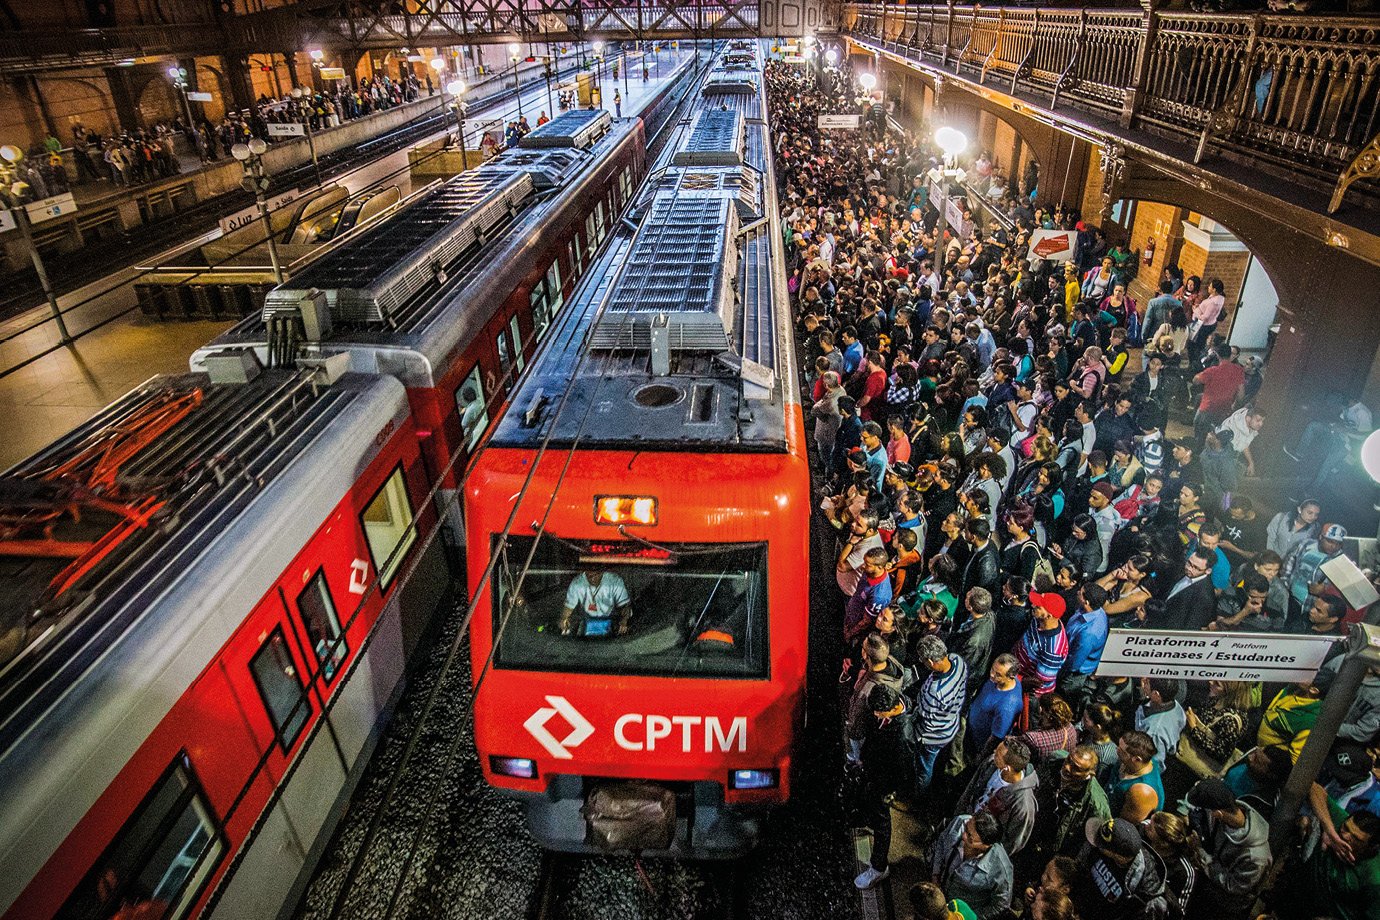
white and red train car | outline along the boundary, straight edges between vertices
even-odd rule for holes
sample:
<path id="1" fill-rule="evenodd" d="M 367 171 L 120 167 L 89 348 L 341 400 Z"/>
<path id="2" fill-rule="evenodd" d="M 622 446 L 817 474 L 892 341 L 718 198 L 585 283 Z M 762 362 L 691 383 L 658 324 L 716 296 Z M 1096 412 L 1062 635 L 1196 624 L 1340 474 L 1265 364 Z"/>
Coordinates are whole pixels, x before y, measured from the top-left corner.
<path id="1" fill-rule="evenodd" d="M 554 329 L 474 463 L 465 493 L 470 588 L 477 598 L 471 633 L 476 742 L 486 780 L 523 800 L 533 833 L 548 847 L 568 851 L 623 849 L 706 858 L 733 858 L 754 844 L 766 812 L 789 797 L 793 743 L 802 722 L 807 645 L 809 481 L 758 48 L 735 42 L 712 66 L 691 115 L 671 140 L 634 212 Z"/>
<path id="2" fill-rule="evenodd" d="M 332 381 L 311 369 L 243 374 L 240 382 L 214 382 L 205 374 L 155 378 L 0 479 L 0 591 L 6 596 L 0 695 L 0 914 L 8 920 L 55 918 L 273 917 L 294 898 L 371 750 L 377 731 L 448 584 L 418 442 L 404 388 L 393 378 L 349 374 Z"/>

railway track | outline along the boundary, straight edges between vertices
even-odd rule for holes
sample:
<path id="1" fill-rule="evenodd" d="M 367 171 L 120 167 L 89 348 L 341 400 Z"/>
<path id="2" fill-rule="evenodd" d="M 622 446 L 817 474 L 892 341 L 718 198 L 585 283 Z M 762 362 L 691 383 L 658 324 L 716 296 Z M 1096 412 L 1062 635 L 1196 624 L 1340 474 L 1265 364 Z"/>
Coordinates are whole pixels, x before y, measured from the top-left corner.
<path id="1" fill-rule="evenodd" d="M 527 920 L 590 920 L 611 917 L 632 920 L 745 920 L 749 917 L 742 860 L 715 862 L 672 860 L 641 860 L 629 855 L 605 856 L 577 855 L 549 852 L 543 854 L 541 868 Z"/>

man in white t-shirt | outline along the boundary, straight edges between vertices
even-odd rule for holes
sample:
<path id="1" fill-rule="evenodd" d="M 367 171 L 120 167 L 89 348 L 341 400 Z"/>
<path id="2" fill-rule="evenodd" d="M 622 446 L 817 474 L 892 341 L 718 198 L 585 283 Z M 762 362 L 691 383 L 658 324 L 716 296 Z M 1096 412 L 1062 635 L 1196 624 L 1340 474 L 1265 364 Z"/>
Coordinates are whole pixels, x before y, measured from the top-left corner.
<path id="1" fill-rule="evenodd" d="M 574 612 L 578 610 L 583 618 L 582 636 L 626 635 L 632 612 L 629 593 L 622 578 L 617 574 L 595 570 L 584 570 L 575 577 L 568 588 L 559 623 L 561 635 L 571 635 L 574 630 L 572 622 Z"/>

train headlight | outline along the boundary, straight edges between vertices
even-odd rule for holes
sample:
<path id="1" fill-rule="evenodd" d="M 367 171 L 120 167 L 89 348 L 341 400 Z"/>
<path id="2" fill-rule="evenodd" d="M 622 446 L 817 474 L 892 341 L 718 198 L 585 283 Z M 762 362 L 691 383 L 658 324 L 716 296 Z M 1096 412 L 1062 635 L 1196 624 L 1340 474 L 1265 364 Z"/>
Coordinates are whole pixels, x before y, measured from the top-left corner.
<path id="1" fill-rule="evenodd" d="M 750 770 L 732 770 L 729 779 L 729 788 L 736 790 L 756 790 L 777 788 L 779 781 L 779 773 L 776 769 L 762 770 Z"/>
<path id="2" fill-rule="evenodd" d="M 525 779 L 536 779 L 538 775 L 536 761 L 527 758 L 507 757 L 491 755 L 489 759 L 491 770 L 496 774 Z"/>
<path id="3" fill-rule="evenodd" d="M 595 496 L 595 523 L 608 525 L 637 524 L 651 526 L 656 525 L 658 520 L 657 498 L 648 496 Z"/>

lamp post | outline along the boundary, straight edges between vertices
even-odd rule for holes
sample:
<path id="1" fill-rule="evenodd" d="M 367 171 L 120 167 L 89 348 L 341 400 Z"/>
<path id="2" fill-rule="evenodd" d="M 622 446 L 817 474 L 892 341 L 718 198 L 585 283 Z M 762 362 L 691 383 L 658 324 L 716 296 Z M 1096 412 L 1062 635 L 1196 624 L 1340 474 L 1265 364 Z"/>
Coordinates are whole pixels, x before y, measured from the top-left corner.
<path id="1" fill-rule="evenodd" d="M 602 70 L 604 43 L 600 41 L 595 41 L 592 46 L 595 57 L 595 91 L 599 93 L 600 107 L 603 108 L 602 83 Z"/>
<path id="2" fill-rule="evenodd" d="M 940 198 L 938 204 L 939 216 L 936 227 L 935 275 L 943 285 L 943 262 L 946 248 L 943 238 L 943 229 L 946 222 L 950 180 L 960 172 L 956 163 L 956 157 L 965 150 L 968 142 L 966 136 L 960 131 L 952 127 L 944 126 L 935 131 L 934 140 L 944 154 L 944 163 L 941 171 Z"/>
<path id="3" fill-rule="evenodd" d="M 30 255 L 59 333 L 59 344 L 68 345 L 72 342 L 39 250 L 33 239 L 29 216 L 22 202 L 30 193 L 30 186 L 18 178 L 16 167 L 23 158 L 23 151 L 11 145 L 0 146 L 0 197 L 12 215 Z"/>
<path id="4" fill-rule="evenodd" d="M 447 84 L 444 91 L 449 93 L 453 97 L 456 120 L 457 137 L 462 159 L 462 171 L 467 168 L 467 156 L 464 135 L 464 124 L 461 114 L 463 103 L 461 97 L 466 90 L 466 85 L 462 80 L 456 79 Z"/>
<path id="5" fill-rule="evenodd" d="M 313 115 L 312 104 L 307 98 L 309 94 L 301 87 L 294 87 L 291 91 L 297 117 L 302 120 L 309 144 L 309 148 L 318 187 L 323 184 L 317 153 L 314 143 L 314 132 L 311 121 Z"/>
<path id="6" fill-rule="evenodd" d="M 521 49 L 519 44 L 515 42 L 509 44 L 508 49 L 512 63 L 517 100 L 519 120 L 523 119 L 522 94 L 518 71 L 518 64 L 521 59 L 520 55 Z"/>
<path id="7" fill-rule="evenodd" d="M 267 144 L 260 138 L 253 138 L 247 143 L 238 143 L 232 146 L 231 155 L 240 162 L 243 170 L 242 187 L 254 193 L 261 220 L 264 224 L 273 272 L 276 283 L 282 284 L 284 280 L 283 273 L 267 205 L 265 193 L 270 183 L 261 157 L 267 151 Z"/>
<path id="8" fill-rule="evenodd" d="M 167 72 L 174 85 L 181 94 L 188 123 L 188 130 L 192 127 L 193 119 L 190 107 L 190 102 L 187 94 L 189 89 L 187 69 L 177 66 L 169 67 Z"/>

